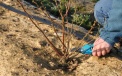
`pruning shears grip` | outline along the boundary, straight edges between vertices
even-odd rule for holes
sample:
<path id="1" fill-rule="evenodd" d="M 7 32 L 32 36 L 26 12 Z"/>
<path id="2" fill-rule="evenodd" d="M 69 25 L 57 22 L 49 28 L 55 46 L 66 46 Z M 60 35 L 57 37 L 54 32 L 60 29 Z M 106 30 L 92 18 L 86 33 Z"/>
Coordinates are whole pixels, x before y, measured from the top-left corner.
<path id="1" fill-rule="evenodd" d="M 84 45 L 80 50 L 79 48 L 79 52 L 83 53 L 81 54 L 86 54 L 91 55 L 92 53 L 93 44 L 88 44 Z"/>

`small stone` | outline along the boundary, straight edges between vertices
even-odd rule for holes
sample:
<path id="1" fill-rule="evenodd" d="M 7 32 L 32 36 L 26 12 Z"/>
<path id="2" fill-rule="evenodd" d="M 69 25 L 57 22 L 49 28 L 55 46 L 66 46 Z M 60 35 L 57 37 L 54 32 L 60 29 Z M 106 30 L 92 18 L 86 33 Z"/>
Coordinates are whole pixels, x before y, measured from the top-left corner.
<path id="1" fill-rule="evenodd" d="M 63 36 L 63 34 L 61 33 L 56 33 L 58 34 L 54 33 L 55 36 L 59 35 L 57 36 Z"/>
<path id="2" fill-rule="evenodd" d="M 14 34 L 9 34 L 5 37 L 10 38 L 17 36 Z"/>
<path id="3" fill-rule="evenodd" d="M 50 66 L 53 67 L 54 67 L 55 64 L 53 62 L 49 62 Z"/>
<path id="4" fill-rule="evenodd" d="M 9 27 L 8 29 L 7 25 L 5 25 L 1 24 L 0 27 L 0 32 L 7 31 L 9 31 Z"/>
<path id="5" fill-rule="evenodd" d="M 40 45 L 44 47 L 45 46 L 48 44 L 46 41 L 40 41 L 40 43 L 39 41 Z"/>
<path id="6" fill-rule="evenodd" d="M 49 32 L 47 29 L 42 30 L 46 33 Z"/>
<path id="7" fill-rule="evenodd" d="M 40 50 L 40 48 L 38 48 L 34 47 L 33 50 L 34 51 Z"/>
<path id="8" fill-rule="evenodd" d="M 12 72 L 12 76 L 19 76 L 19 73 L 17 72 Z"/>
<path id="9" fill-rule="evenodd" d="M 11 20 L 14 22 L 19 22 L 21 20 L 19 18 L 15 18 L 15 17 Z"/>
<path id="10" fill-rule="evenodd" d="M 21 32 L 19 30 L 15 30 L 15 32 Z"/>

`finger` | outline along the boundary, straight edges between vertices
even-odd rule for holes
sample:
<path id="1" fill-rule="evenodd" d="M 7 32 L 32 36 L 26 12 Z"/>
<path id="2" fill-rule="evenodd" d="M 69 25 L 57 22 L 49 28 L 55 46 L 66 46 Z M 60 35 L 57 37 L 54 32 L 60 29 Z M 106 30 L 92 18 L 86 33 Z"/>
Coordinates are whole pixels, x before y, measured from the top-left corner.
<path id="1" fill-rule="evenodd" d="M 106 53 L 109 53 L 111 49 L 110 48 L 106 48 Z"/>
<path id="2" fill-rule="evenodd" d="M 94 46 L 92 50 L 92 55 L 95 56 L 97 56 L 96 48 Z"/>
<path id="3" fill-rule="evenodd" d="M 108 52 L 105 51 L 107 51 L 104 45 L 102 45 L 101 48 L 102 52 L 101 50 L 101 53 L 103 56 Z"/>
<path id="4" fill-rule="evenodd" d="M 102 55 L 104 56 L 106 54 L 106 50 L 102 50 Z"/>
<path id="5" fill-rule="evenodd" d="M 93 56 L 97 56 L 97 52 L 95 51 L 93 51 L 92 54 Z"/>
<path id="6" fill-rule="evenodd" d="M 97 56 L 101 56 L 102 54 L 102 50 L 97 50 Z"/>
<path id="7" fill-rule="evenodd" d="M 95 48 L 97 56 L 101 56 L 102 52 L 101 54 L 101 45 L 97 45 Z"/>

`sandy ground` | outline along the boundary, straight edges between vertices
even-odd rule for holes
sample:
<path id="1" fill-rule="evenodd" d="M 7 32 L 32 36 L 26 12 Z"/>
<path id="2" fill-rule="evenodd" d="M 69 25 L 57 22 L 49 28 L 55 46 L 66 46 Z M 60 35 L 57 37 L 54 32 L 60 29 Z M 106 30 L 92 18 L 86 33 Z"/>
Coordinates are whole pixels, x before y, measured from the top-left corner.
<path id="1" fill-rule="evenodd" d="M 102 57 L 100 58 L 91 56 L 87 56 L 80 54 L 73 58 L 76 58 L 80 60 L 80 61 L 77 65 L 76 69 L 71 72 L 65 71 L 64 71 L 60 68 L 55 68 L 55 65 L 59 64 L 57 62 L 59 59 L 56 55 L 54 51 L 51 49 L 49 44 L 48 44 L 43 36 L 35 26 L 31 23 L 27 17 L 26 17 L 0 7 L 0 76 L 122 76 L 122 63 L 121 58 L 122 60 L 121 52 L 120 52 L 116 54 L 111 53 L 104 57 Z M 55 36 L 51 26 L 44 24 L 38 22 L 40 27 L 41 27 L 51 41 L 58 47 L 60 47 L 59 41 L 57 41 L 57 39 Z M 71 40 L 72 46 L 71 44 L 72 47 L 77 46 L 77 45 L 79 42 L 80 41 L 75 38 L 72 38 Z M 18 9 L 22 9 L 14 5 L 16 4 L 16 3 L 10 4 L 9 1 L 8 2 L 4 1 L 3 2 L 8 4 Z"/>

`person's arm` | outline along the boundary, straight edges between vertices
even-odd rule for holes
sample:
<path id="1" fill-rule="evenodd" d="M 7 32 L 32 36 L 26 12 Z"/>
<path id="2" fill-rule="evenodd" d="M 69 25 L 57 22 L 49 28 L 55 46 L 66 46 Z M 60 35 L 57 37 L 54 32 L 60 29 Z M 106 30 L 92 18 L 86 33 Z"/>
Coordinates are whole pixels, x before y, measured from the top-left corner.
<path id="1" fill-rule="evenodd" d="M 100 37 L 107 42 L 112 46 L 113 46 L 115 42 L 118 42 L 119 38 L 122 37 L 122 0 L 113 0 L 111 12 L 110 10 L 109 14 L 109 18 L 104 27 L 101 31 L 100 33 Z"/>
<path id="2" fill-rule="evenodd" d="M 111 46 L 112 48 L 116 41 L 117 42 L 118 42 L 120 37 L 122 37 L 122 0 L 113 0 L 112 7 L 112 8 L 109 12 L 109 18 L 105 25 L 104 25 L 103 29 L 101 29 L 100 33 L 100 37 L 97 39 L 96 40 L 94 43 L 94 46 L 92 50 L 92 55 L 95 56 L 99 56 L 104 55 L 110 52 Z"/>

